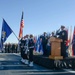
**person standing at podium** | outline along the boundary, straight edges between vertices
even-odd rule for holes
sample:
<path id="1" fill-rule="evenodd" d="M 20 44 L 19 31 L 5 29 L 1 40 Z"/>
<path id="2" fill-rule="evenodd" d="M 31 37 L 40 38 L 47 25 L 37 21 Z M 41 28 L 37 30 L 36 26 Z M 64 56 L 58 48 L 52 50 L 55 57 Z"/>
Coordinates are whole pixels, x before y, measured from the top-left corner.
<path id="1" fill-rule="evenodd" d="M 51 37 L 56 37 L 54 32 L 52 32 Z"/>
<path id="2" fill-rule="evenodd" d="M 67 39 L 68 37 L 66 29 L 65 31 L 65 26 L 61 25 L 61 29 L 60 27 L 61 31 L 58 30 L 56 33 L 56 35 L 59 35 L 58 38 L 62 39 L 61 46 L 61 57 L 62 55 L 64 59 L 66 56 L 66 45 Z"/>

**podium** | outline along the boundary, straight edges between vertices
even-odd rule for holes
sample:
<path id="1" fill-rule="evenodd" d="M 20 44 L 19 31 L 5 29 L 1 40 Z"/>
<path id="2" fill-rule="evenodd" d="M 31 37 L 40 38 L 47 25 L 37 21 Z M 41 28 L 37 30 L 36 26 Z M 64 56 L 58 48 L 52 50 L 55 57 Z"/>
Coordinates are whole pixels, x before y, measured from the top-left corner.
<path id="1" fill-rule="evenodd" d="M 52 59 L 63 59 L 63 56 L 61 56 L 61 44 L 62 40 L 58 38 L 54 37 L 52 37 L 50 38 L 51 46 L 51 55 L 49 55 L 49 58 Z"/>

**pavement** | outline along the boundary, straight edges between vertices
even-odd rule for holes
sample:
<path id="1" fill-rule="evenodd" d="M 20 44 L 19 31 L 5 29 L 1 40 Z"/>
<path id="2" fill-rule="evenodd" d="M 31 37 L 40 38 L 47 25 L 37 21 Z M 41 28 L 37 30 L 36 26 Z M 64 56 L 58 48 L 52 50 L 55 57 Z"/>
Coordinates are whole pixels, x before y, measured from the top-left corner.
<path id="1" fill-rule="evenodd" d="M 21 59 L 20 54 L 12 53 L 0 53 L 0 75 L 72 75 L 70 74 L 75 75 L 75 70 L 69 69 L 62 69 L 56 70 L 52 69 L 48 69 L 44 67 L 38 65 L 34 63 L 34 67 L 29 67 L 29 66 L 24 64 L 20 61 Z"/>

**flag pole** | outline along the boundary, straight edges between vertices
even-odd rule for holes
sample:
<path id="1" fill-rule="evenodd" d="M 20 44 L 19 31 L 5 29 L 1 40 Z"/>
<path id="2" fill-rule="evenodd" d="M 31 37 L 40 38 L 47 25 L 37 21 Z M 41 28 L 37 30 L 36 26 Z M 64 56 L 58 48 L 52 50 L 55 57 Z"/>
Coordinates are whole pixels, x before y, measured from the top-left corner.
<path id="1" fill-rule="evenodd" d="M 15 33 L 12 31 L 15 36 L 18 40 L 19 42 L 19 40 Z"/>
<path id="2" fill-rule="evenodd" d="M 16 35 L 12 29 L 10 28 L 15 36 L 18 40 L 19 41 L 18 37 Z"/>

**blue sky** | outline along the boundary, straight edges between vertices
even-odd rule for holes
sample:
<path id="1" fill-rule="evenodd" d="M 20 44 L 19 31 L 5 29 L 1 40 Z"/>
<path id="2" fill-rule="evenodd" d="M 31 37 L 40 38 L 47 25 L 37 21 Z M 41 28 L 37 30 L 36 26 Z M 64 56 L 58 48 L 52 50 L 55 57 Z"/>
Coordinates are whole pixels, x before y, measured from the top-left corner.
<path id="1" fill-rule="evenodd" d="M 72 30 L 74 28 L 75 24 L 75 0 L 0 0 L 0 31 L 2 27 L 2 19 L 3 17 L 15 33 L 18 37 L 20 27 L 20 23 L 22 11 L 24 11 L 24 31 L 23 29 L 24 34 L 23 35 L 27 34 L 31 34 L 38 35 L 43 33 L 44 32 L 50 32 L 55 31 L 59 29 L 61 25 L 66 25 L 64 26 L 68 27 L 72 26 Z M 6 42 L 15 43 L 13 42 L 18 42 L 18 41 L 13 33 L 8 37 L 8 38 Z M 1 35 L 1 31 L 0 33 Z"/>

